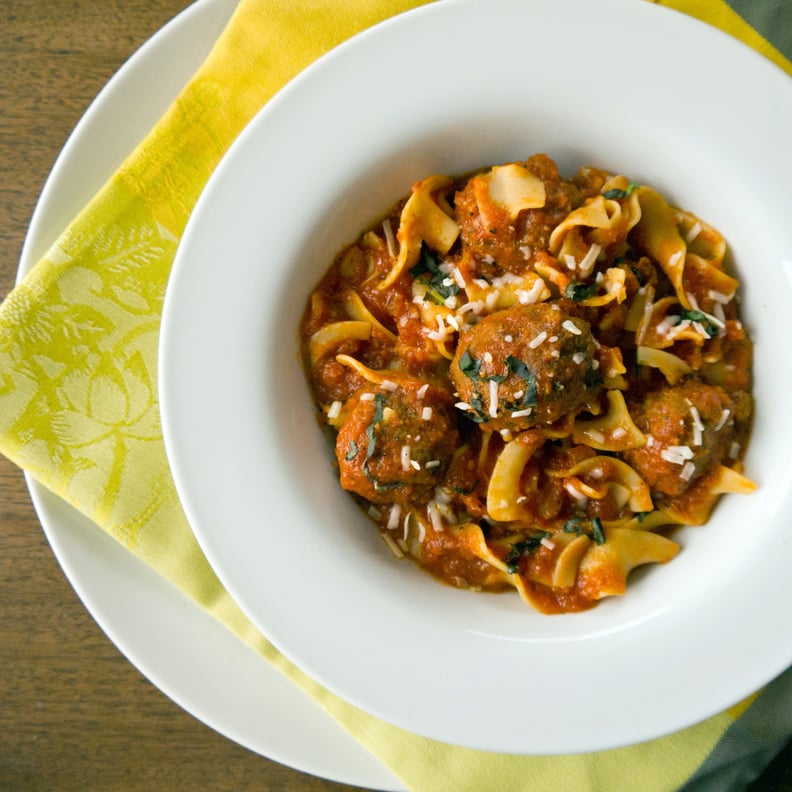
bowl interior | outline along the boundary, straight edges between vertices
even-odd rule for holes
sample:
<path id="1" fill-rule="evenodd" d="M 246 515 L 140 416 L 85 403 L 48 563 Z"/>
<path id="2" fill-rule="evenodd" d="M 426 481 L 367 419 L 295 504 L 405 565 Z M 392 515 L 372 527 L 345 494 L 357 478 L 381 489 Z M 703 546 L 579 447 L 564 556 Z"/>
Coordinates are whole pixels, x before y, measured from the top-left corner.
<path id="1" fill-rule="evenodd" d="M 792 550 L 784 534 L 784 514 L 791 504 L 790 428 L 778 422 L 792 384 L 781 329 L 792 302 L 792 235 L 785 217 L 792 164 L 775 160 L 792 128 L 790 89 L 746 50 L 690 20 L 642 3 L 574 0 L 550 4 L 501 1 L 438 3 L 369 32 L 306 71 L 250 124 L 213 177 L 184 234 L 166 304 L 161 365 L 163 416 L 168 451 L 180 496 L 199 541 L 224 584 L 255 624 L 291 659 L 322 684 L 367 711 L 422 734 L 487 750 L 549 753 L 594 750 L 657 736 L 701 719 L 750 692 L 790 662 L 792 649 L 766 617 L 753 617 L 765 597 L 781 593 Z M 433 173 L 457 174 L 544 151 L 570 176 L 581 165 L 597 165 L 653 187 L 724 232 L 743 293 L 743 317 L 755 341 L 756 422 L 745 466 L 760 488 L 750 497 L 727 496 L 706 526 L 679 531 L 683 551 L 671 564 L 636 572 L 625 597 L 604 602 L 593 611 L 552 618 L 528 611 L 516 595 L 483 595 L 447 588 L 405 561 L 396 562 L 373 526 L 337 482 L 330 445 L 320 429 L 300 362 L 298 327 L 308 293 L 338 251 L 408 191 L 413 181 Z M 513 680 L 538 667 L 563 675 L 565 708 L 583 697 L 589 704 L 571 727 L 552 691 L 530 693 L 535 723 L 503 711 L 503 698 L 514 695 Z M 629 31 L 643 68 L 588 70 L 591 41 L 609 41 L 614 20 Z M 430 45 L 443 69 L 403 58 L 405 50 L 425 51 Z M 740 61 L 729 76 L 702 68 L 702 50 L 719 63 Z M 653 675 L 653 685 L 625 673 L 613 658 Z M 727 657 L 727 674 L 712 675 L 712 656 Z M 526 24 L 546 33 L 525 45 Z M 579 669 L 598 667 L 597 686 Z M 678 90 L 694 74 L 699 91 Z M 556 65 L 561 30 L 567 58 Z M 667 59 L 667 40 L 677 42 L 672 66 Z M 461 52 L 479 52 L 471 61 L 454 59 Z M 499 41 L 482 55 L 480 41 Z M 765 92 L 752 89 L 758 73 Z"/>

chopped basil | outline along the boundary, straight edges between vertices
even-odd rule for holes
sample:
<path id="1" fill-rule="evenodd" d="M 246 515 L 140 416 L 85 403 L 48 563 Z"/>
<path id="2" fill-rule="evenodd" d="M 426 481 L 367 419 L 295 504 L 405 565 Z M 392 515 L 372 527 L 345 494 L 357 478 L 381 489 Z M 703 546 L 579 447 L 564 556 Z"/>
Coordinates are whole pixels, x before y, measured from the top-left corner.
<path id="1" fill-rule="evenodd" d="M 400 482 L 393 482 L 385 484 L 382 483 L 372 476 L 364 464 L 363 471 L 366 476 L 372 483 L 375 491 L 387 491 L 400 486 Z"/>
<path id="2" fill-rule="evenodd" d="M 615 200 L 623 199 L 629 196 L 638 185 L 637 183 L 630 181 L 626 189 L 613 188 L 604 192 L 603 195 L 606 199 Z"/>
<path id="3" fill-rule="evenodd" d="M 366 456 L 366 462 L 370 459 L 374 453 L 376 443 L 375 432 L 376 425 L 382 420 L 384 413 L 384 397 L 382 393 L 377 393 L 374 398 L 375 412 L 374 416 L 366 429 L 366 433 L 368 441 Z"/>
<path id="4" fill-rule="evenodd" d="M 428 286 L 424 299 L 429 299 L 438 304 L 443 304 L 447 298 L 457 295 L 460 291 L 460 287 L 454 282 L 448 283 L 448 276 L 440 270 L 436 258 L 429 250 L 426 245 L 422 245 L 420 257 L 418 263 L 409 270 L 410 275 L 417 281 Z"/>
<path id="5" fill-rule="evenodd" d="M 587 360 L 586 370 L 584 376 L 584 384 L 587 389 L 595 388 L 600 386 L 604 383 L 604 379 L 597 373 L 598 370 L 593 368 L 591 360 Z"/>
<path id="6" fill-rule="evenodd" d="M 718 328 L 705 313 L 699 310 L 689 310 L 682 308 L 680 318 L 678 324 L 685 320 L 689 320 L 701 324 L 710 339 L 718 335 Z"/>
<path id="7" fill-rule="evenodd" d="M 594 294 L 596 290 L 596 283 L 573 282 L 568 283 L 564 293 L 566 298 L 576 302 L 579 302 L 591 298 Z"/>
<path id="8" fill-rule="evenodd" d="M 533 535 L 512 544 L 509 550 L 503 560 L 510 574 L 516 574 L 519 570 L 519 561 L 524 552 L 530 552 L 536 549 L 541 543 L 542 539 L 549 537 L 550 533 L 543 531 L 539 531 Z"/>
<path id="9" fill-rule="evenodd" d="M 482 398 L 476 393 L 470 400 L 470 404 L 473 409 L 473 415 L 469 412 L 465 414 L 469 419 L 476 423 L 485 423 L 489 421 L 489 417 L 485 411 Z"/>
<path id="10" fill-rule="evenodd" d="M 643 287 L 646 283 L 647 279 L 643 272 L 640 271 L 634 264 L 627 262 L 627 264 L 634 275 L 638 283 L 639 287 Z"/>
<path id="11" fill-rule="evenodd" d="M 582 518 L 572 518 L 564 524 L 562 529 L 564 533 L 573 533 L 579 537 L 583 532 L 581 525 L 585 522 Z"/>
<path id="12" fill-rule="evenodd" d="M 578 517 L 571 519 L 565 523 L 562 529 L 563 533 L 571 533 L 577 536 L 586 535 L 591 537 L 596 544 L 603 544 L 606 540 L 603 525 L 601 520 L 597 515 L 590 520 Z M 587 526 L 591 532 L 584 530 Z"/>
<path id="13" fill-rule="evenodd" d="M 601 520 L 598 516 L 595 516 L 592 521 L 592 537 L 596 544 L 603 544 L 605 541 L 605 536 L 603 526 Z"/>
<path id="14" fill-rule="evenodd" d="M 365 476 L 373 483 L 375 491 L 382 491 L 392 489 L 400 485 L 398 482 L 383 484 L 378 481 L 370 472 L 368 468 L 368 464 L 375 451 L 376 443 L 375 429 L 377 424 L 383 419 L 384 413 L 384 397 L 382 393 L 377 393 L 374 398 L 375 412 L 373 417 L 366 429 L 366 433 L 368 441 L 366 454 L 362 469 Z M 351 446 L 354 441 L 350 441 L 350 448 Z"/>
<path id="15" fill-rule="evenodd" d="M 354 459 L 358 452 L 358 448 L 357 444 L 354 440 L 350 440 L 348 445 L 348 449 L 345 458 L 346 461 L 350 461 Z"/>
<path id="16" fill-rule="evenodd" d="M 520 359 L 510 355 L 506 357 L 505 362 L 510 372 L 521 379 L 525 382 L 524 394 L 521 402 L 522 408 L 533 407 L 537 405 L 537 384 L 536 377 L 525 362 Z"/>
<path id="17" fill-rule="evenodd" d="M 458 364 L 461 372 L 470 379 L 474 381 L 478 379 L 481 366 L 481 360 L 474 358 L 470 353 L 469 348 L 467 348 L 460 357 Z"/>

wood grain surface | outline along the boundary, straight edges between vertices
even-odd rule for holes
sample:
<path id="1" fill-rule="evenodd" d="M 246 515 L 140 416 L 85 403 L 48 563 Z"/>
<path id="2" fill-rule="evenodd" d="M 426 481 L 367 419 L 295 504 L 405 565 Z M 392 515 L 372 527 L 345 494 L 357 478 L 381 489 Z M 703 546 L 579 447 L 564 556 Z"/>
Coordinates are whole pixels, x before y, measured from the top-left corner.
<path id="1" fill-rule="evenodd" d="M 0 790 L 124 790 L 274 790 L 309 792 L 354 789 L 300 773 L 249 752 L 208 728 L 178 707 L 140 675 L 105 636 L 81 604 L 57 564 L 37 520 L 20 470 L 0 457 Z M 188 4 L 186 0 L 2 0 L 0 7 L 0 298 L 12 288 L 22 244 L 36 201 L 59 150 L 97 92 L 135 49 Z M 792 790 L 792 750 L 788 749 L 751 789 L 755 790 Z"/>

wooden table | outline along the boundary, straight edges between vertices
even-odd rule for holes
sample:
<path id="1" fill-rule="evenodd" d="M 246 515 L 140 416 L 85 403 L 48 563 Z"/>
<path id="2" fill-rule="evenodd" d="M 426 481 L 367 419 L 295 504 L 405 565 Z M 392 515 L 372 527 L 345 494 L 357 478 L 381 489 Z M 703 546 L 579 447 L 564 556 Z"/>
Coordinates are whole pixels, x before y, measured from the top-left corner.
<path id="1" fill-rule="evenodd" d="M 34 513 L 21 472 L 0 457 L 0 790 L 214 790 L 281 790 L 285 792 L 354 789 L 308 776 L 257 756 L 210 730 L 165 697 L 128 663 L 83 608 L 54 559 Z M 59 150 L 92 99 L 128 56 L 144 41 L 189 3 L 179 0 L 4 0 L 0 26 L 0 297 L 12 288 L 21 247 L 36 200 Z M 787 750 L 764 776 L 756 791 L 792 789 L 792 750 Z"/>

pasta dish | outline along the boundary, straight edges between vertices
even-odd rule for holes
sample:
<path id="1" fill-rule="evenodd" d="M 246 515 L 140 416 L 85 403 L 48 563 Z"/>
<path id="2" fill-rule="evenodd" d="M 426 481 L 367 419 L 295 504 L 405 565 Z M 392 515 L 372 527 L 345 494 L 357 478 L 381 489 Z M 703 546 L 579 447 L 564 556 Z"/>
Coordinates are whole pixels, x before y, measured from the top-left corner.
<path id="1" fill-rule="evenodd" d="M 697 216 L 672 205 L 654 188 L 589 166 L 564 179 L 549 156 L 539 155 L 457 177 L 435 175 L 422 179 L 388 214 L 340 252 L 310 294 L 301 327 L 304 364 L 323 422 L 332 432 L 340 484 L 356 497 L 397 557 L 409 557 L 434 576 L 454 586 L 490 591 L 516 589 L 527 603 L 545 613 L 585 610 L 604 597 L 624 594 L 629 572 L 639 565 L 668 562 L 680 551 L 672 527 L 705 524 L 721 493 L 750 493 L 756 485 L 744 475 L 742 462 L 752 416 L 751 377 L 752 343 L 740 319 L 738 281 L 724 268 L 724 236 Z"/>

